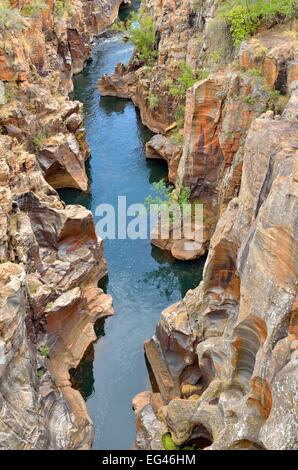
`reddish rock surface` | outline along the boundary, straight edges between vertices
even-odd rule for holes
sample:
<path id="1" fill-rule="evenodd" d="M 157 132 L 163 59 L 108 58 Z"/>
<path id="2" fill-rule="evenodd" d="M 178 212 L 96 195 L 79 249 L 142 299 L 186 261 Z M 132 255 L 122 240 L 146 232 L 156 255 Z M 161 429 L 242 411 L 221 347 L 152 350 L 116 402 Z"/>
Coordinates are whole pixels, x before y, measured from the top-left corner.
<path id="1" fill-rule="evenodd" d="M 171 140 L 160 134 L 157 134 L 150 139 L 147 143 L 145 148 L 146 152 L 146 157 L 149 159 L 154 159 L 158 158 L 162 159 L 166 161 L 168 166 L 168 178 L 171 183 L 175 183 L 176 181 L 178 166 L 180 160 L 181 152 L 181 148 L 177 145 L 174 144 Z"/>
<path id="2" fill-rule="evenodd" d="M 294 395 L 297 383 L 296 343 L 297 263 L 298 243 L 296 229 L 298 213 L 297 170 L 298 159 L 296 141 L 298 121 L 286 120 L 286 109 L 284 119 L 273 119 L 273 113 L 268 113 L 253 122 L 244 147 L 242 179 L 239 196 L 231 201 L 219 221 L 212 239 L 202 282 L 198 288 L 188 293 L 184 300 L 163 312 L 154 337 L 145 344 L 145 349 L 163 397 L 169 404 L 162 409 L 163 420 L 177 445 L 199 437 L 207 439 L 210 449 L 296 449 L 297 405 Z M 199 388 L 199 393 L 185 397 L 185 383 Z"/>

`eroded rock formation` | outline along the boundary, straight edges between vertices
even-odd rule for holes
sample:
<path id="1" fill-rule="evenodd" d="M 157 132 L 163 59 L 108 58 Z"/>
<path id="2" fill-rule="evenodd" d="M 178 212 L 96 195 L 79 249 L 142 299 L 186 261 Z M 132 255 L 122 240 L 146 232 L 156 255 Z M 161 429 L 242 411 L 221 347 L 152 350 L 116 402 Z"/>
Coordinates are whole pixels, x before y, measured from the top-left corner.
<path id="1" fill-rule="evenodd" d="M 286 109 L 282 118 L 274 118 L 272 111 L 253 121 L 244 146 L 243 171 L 239 195 L 230 202 L 219 221 L 212 239 L 202 282 L 198 288 L 188 293 L 184 300 L 163 312 L 154 337 L 144 345 L 163 398 L 168 404 L 160 408 L 158 413 L 177 445 L 200 437 L 208 438 L 211 449 L 261 448 L 274 449 L 297 449 L 297 401 L 294 394 L 297 389 L 297 274 L 298 247 L 297 230 L 298 216 L 297 167 L 298 161 L 297 146 L 298 120 L 288 120 Z M 191 387 L 191 396 L 185 396 L 185 386 Z"/>
<path id="2" fill-rule="evenodd" d="M 84 163 L 89 154 L 81 113 L 81 103 L 68 100 L 68 95 L 72 88 L 72 75 L 82 70 L 91 54 L 91 42 L 93 35 L 101 32 L 116 19 L 121 0 L 72 1 L 68 10 L 57 11 L 55 1 L 49 0 L 43 9 L 34 16 L 24 14 L 18 10 L 31 3 L 25 0 L 17 5 L 11 1 L 16 21 L 0 33 L 0 197 L 1 240 L 0 251 L 0 272 L 1 294 L 0 321 L 0 449 L 89 449 L 93 439 L 93 425 L 82 397 L 71 385 L 69 370 L 77 366 L 90 343 L 96 339 L 93 326 L 96 321 L 113 314 L 112 299 L 96 286 L 108 270 L 103 255 L 102 241 L 97 238 L 91 212 L 80 206 L 64 206 L 54 188 L 70 187 L 88 191 L 88 184 Z"/>
<path id="3" fill-rule="evenodd" d="M 183 151 L 177 168 L 176 187 L 190 186 L 193 200 L 199 199 L 204 205 L 204 243 L 210 244 L 202 282 L 181 301 L 163 311 L 154 336 L 145 343 L 145 351 L 158 385 L 161 398 L 152 405 L 154 395 L 147 395 L 144 407 L 136 397 L 137 447 L 149 449 L 158 442 L 158 434 L 150 435 L 150 422 L 158 430 L 156 419 L 161 422 L 160 434 L 170 432 L 174 443 L 181 446 L 196 443 L 200 448 L 217 449 L 298 449 L 297 356 L 298 203 L 297 168 L 298 105 L 297 94 L 297 23 L 275 26 L 242 43 L 237 55 L 229 52 L 215 70 L 202 53 L 211 58 L 213 52 L 210 36 L 216 21 L 216 2 L 202 2 L 190 25 L 202 34 L 202 40 L 192 58 L 209 70 L 209 75 L 188 90 L 186 98 Z M 171 169 L 171 157 L 164 155 L 165 143 L 172 133 L 158 128 L 165 136 L 161 144 L 156 136 L 148 146 L 149 156 L 153 151 L 168 161 Z M 159 19 L 165 9 L 172 9 L 172 19 L 184 2 L 149 2 Z M 176 16 L 176 23 L 165 36 L 167 41 L 179 23 Z M 170 239 L 160 248 L 172 250 L 173 244 Z M 174 46 L 166 57 L 177 52 Z M 160 48 L 157 69 L 163 53 Z M 165 119 L 165 126 L 172 124 Z"/>
<path id="4" fill-rule="evenodd" d="M 158 134 L 147 147 L 147 155 L 160 157 L 168 161 L 169 179 L 177 188 L 188 187 L 191 191 L 191 201 L 204 203 L 204 234 L 201 249 L 197 250 L 197 257 L 205 253 L 217 222 L 230 200 L 237 195 L 240 186 L 243 156 L 243 145 L 248 131 L 254 119 L 270 108 L 278 115 L 285 106 L 297 79 L 296 51 L 297 47 L 297 23 L 275 26 L 267 31 L 262 31 L 253 38 L 243 43 L 239 51 L 233 47 L 226 24 L 218 13 L 219 2 L 212 0 L 205 2 L 196 2 L 164 0 L 142 2 L 156 23 L 156 44 L 158 55 L 156 62 L 152 67 L 142 63 L 135 55 L 127 66 L 118 64 L 113 75 L 100 77 L 99 84 L 101 94 L 131 98 L 140 111 L 143 123 Z M 198 81 L 184 97 L 171 94 L 173 84 L 179 87 L 180 63 L 185 64 L 197 73 Z M 167 243 L 157 244 L 162 248 L 171 250 L 173 242 L 171 238 Z M 173 255 L 183 259 L 185 250 L 173 250 Z M 184 127 L 179 120 L 178 115 L 185 106 Z M 188 243 L 187 238 L 180 243 Z"/>

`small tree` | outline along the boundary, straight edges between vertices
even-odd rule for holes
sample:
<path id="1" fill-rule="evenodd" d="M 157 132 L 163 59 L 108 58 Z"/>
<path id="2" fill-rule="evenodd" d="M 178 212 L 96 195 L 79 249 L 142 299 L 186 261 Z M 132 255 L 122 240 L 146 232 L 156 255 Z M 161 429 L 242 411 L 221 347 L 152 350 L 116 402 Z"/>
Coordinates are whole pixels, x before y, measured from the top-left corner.
<path id="1" fill-rule="evenodd" d="M 124 23 L 118 24 L 116 28 L 119 31 L 125 32 L 126 37 L 134 46 L 136 55 L 140 61 L 144 62 L 144 64 L 152 66 L 156 60 L 157 56 L 157 51 L 155 48 L 156 30 L 156 26 L 152 17 L 143 8 L 138 12 L 133 12 L 128 20 Z"/>

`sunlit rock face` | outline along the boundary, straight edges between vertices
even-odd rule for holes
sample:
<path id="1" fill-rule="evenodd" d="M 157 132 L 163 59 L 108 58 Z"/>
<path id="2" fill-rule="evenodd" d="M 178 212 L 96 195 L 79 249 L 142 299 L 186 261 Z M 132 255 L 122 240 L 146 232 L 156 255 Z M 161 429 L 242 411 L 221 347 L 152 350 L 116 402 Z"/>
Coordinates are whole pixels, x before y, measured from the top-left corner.
<path id="1" fill-rule="evenodd" d="M 243 150 L 243 170 L 239 195 L 230 202 L 219 220 L 212 238 L 202 281 L 198 288 L 188 293 L 184 300 L 163 312 L 154 337 L 145 344 L 145 349 L 166 405 L 159 410 L 158 415 L 178 445 L 201 437 L 208 440 L 208 449 L 297 449 L 297 332 L 297 301 L 298 249 L 297 226 L 298 222 L 297 139 L 298 126 L 297 119 L 289 118 L 289 112 L 293 113 L 296 99 L 294 94 L 281 117 L 275 118 L 270 111 L 254 121 L 249 131 Z M 185 385 L 191 386 L 189 396 L 185 395 Z"/>
<path id="2" fill-rule="evenodd" d="M 112 299 L 96 286 L 107 271 L 102 241 L 97 238 L 91 212 L 80 206 L 64 206 L 54 188 L 70 187 L 88 191 L 88 183 L 84 163 L 89 154 L 83 126 L 80 103 L 70 101 L 67 95 L 72 89 L 72 75 L 82 70 L 91 55 L 92 36 L 105 30 L 117 17 L 120 0 L 83 2 L 76 0 L 71 2 L 71 11 L 58 14 L 53 1 L 48 1 L 45 9 L 35 17 L 21 17 L 21 28 L 14 24 L 0 34 L 0 219 L 1 223 L 0 266 L 1 299 L 0 314 L 0 449 L 89 449 L 92 443 L 94 431 L 84 400 L 71 386 L 69 370 L 78 365 L 90 343 L 96 339 L 93 326 L 96 321 L 113 314 Z M 10 3 L 14 7 L 27 5 L 27 0 Z"/>
<path id="3" fill-rule="evenodd" d="M 169 181 L 179 189 L 186 186 L 191 189 L 191 201 L 198 201 L 204 204 L 204 235 L 202 245 L 188 256 L 184 246 L 189 240 L 183 238 L 178 246 L 173 247 L 173 241 L 171 237 L 163 243 L 158 242 L 157 246 L 172 253 L 175 258 L 184 260 L 198 258 L 205 254 L 219 218 L 231 200 L 239 194 L 243 161 L 243 146 L 252 122 L 269 108 L 280 114 L 297 83 L 297 67 L 296 60 L 298 23 L 294 21 L 289 25 L 274 25 L 268 30 L 262 29 L 252 38 L 242 43 L 240 49 L 233 47 L 227 25 L 219 14 L 220 2 L 213 0 L 201 2 L 167 0 L 149 1 L 141 3 L 154 20 L 156 27 L 156 47 L 157 58 L 154 64 L 146 65 L 135 55 L 127 66 L 117 64 L 114 74 L 100 78 L 98 83 L 100 94 L 130 98 L 139 109 L 143 123 L 158 135 L 153 138 L 153 145 L 148 144 L 147 153 L 151 158 L 160 157 L 167 161 Z M 171 87 L 179 82 L 181 64 L 185 64 L 198 74 L 197 82 L 189 88 L 185 96 L 172 95 Z M 165 140 L 168 144 L 165 157 Z M 184 120 L 178 116 L 184 113 Z M 168 150 L 172 144 L 172 153 Z"/>
<path id="4" fill-rule="evenodd" d="M 146 8 L 147 12 L 152 15 L 156 25 L 156 48 L 158 55 L 156 63 L 151 66 L 146 66 L 134 57 L 126 69 L 121 63 L 116 68 L 114 75 L 102 77 L 99 81 L 99 88 L 102 95 L 122 96 L 131 98 L 139 109 L 143 123 L 150 128 L 153 132 L 165 134 L 167 130 L 175 121 L 178 102 L 169 92 L 169 88 L 166 84 L 166 80 L 175 80 L 179 74 L 179 63 L 185 61 L 197 67 L 200 59 L 199 54 L 200 50 L 197 35 L 201 33 L 205 19 L 211 16 L 217 2 L 213 0 L 204 3 L 193 18 L 194 10 L 192 3 L 186 0 L 179 0 L 149 1 L 142 1 L 142 6 Z M 148 101 L 151 94 L 159 98 L 156 106 L 150 108 Z"/>
<path id="5" fill-rule="evenodd" d="M 243 146 L 252 122 L 270 106 L 276 114 L 280 114 L 293 91 L 297 86 L 297 71 L 295 55 L 298 46 L 297 35 L 297 22 L 291 23 L 292 35 L 287 25 L 277 26 L 267 31 L 261 32 L 251 39 L 242 43 L 240 50 L 232 63 L 223 64 L 216 74 L 211 73 L 208 78 L 196 84 L 187 92 L 184 131 L 184 147 L 178 169 L 177 186 L 185 185 L 191 188 L 193 199 L 198 198 L 204 203 L 206 236 L 209 240 L 215 229 L 218 219 L 231 199 L 239 193 L 243 160 Z M 206 37 L 208 37 L 208 29 L 214 20 L 206 23 Z"/>
<path id="6" fill-rule="evenodd" d="M 89 344 L 95 339 L 93 324 L 98 319 L 113 314 L 111 297 L 97 288 L 97 282 L 106 272 L 106 264 L 103 258 L 102 245 L 96 236 L 91 212 L 80 206 L 64 206 L 53 189 L 44 180 L 36 156 L 23 150 L 16 140 L 6 136 L 0 136 L 1 219 L 1 311 L 0 315 L 1 373 L 0 389 L 2 417 L 0 431 L 0 446 L 4 449 L 28 449 L 32 448 L 71 449 L 89 448 L 93 438 L 93 427 L 83 399 L 79 393 L 71 388 L 69 369 L 77 366 Z"/>

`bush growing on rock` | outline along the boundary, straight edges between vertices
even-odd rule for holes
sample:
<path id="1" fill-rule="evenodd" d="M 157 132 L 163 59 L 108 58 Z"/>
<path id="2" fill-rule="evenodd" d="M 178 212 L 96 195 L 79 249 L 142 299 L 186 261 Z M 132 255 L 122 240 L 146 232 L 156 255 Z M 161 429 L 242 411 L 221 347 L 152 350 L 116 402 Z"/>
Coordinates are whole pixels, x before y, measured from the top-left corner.
<path id="1" fill-rule="evenodd" d="M 184 445 L 184 444 L 179 446 L 175 444 L 170 433 L 168 432 L 162 436 L 162 443 L 165 450 L 196 450 L 196 447 L 192 445 Z"/>
<path id="2" fill-rule="evenodd" d="M 47 357 L 49 353 L 49 347 L 45 345 L 44 345 L 39 348 L 39 352 L 42 357 Z"/>
<path id="3" fill-rule="evenodd" d="M 150 110 L 152 110 L 156 109 L 159 103 L 159 99 L 158 96 L 151 92 L 150 92 L 148 96 L 148 102 Z"/>
<path id="4" fill-rule="evenodd" d="M 179 446 L 174 443 L 170 433 L 165 433 L 162 437 L 162 443 L 165 450 L 179 450 L 180 448 Z"/>
<path id="5" fill-rule="evenodd" d="M 24 25 L 22 17 L 18 9 L 16 8 L 12 8 L 8 0 L 0 0 L 0 33 L 4 33 L 9 30 L 17 30 L 21 29 Z"/>
<path id="6" fill-rule="evenodd" d="M 132 13 L 129 19 L 124 23 L 120 23 L 115 27 L 119 31 L 125 32 L 126 39 L 130 41 L 134 45 L 137 58 L 146 65 L 151 66 L 153 65 L 157 58 L 158 53 L 155 47 L 156 41 L 156 26 L 151 15 L 147 14 L 145 10 L 141 8 L 140 12 L 136 12 Z"/>
<path id="7" fill-rule="evenodd" d="M 32 1 L 24 6 L 23 7 L 21 11 L 22 15 L 32 17 L 36 17 L 42 13 L 48 7 L 46 2 L 42 0 L 32 0 Z"/>
<path id="8" fill-rule="evenodd" d="M 223 7 L 223 14 L 229 26 L 235 45 L 237 46 L 248 37 L 254 34 L 257 28 L 264 22 L 272 23 L 291 19 L 298 14 L 298 0 L 228 0 Z"/>
<path id="9" fill-rule="evenodd" d="M 185 97 L 187 90 L 194 85 L 198 81 L 207 78 L 208 74 L 207 70 L 195 71 L 185 62 L 179 63 L 180 74 L 175 83 L 171 84 L 169 89 L 170 93 L 173 97 Z"/>
<path id="10" fill-rule="evenodd" d="M 181 187 L 178 191 L 171 186 L 169 186 L 163 179 L 157 183 L 153 183 L 153 188 L 156 195 L 154 196 L 150 195 L 145 198 L 145 205 L 149 211 L 151 204 L 157 207 L 157 211 L 161 211 L 164 207 L 168 206 L 169 212 L 170 222 L 173 222 L 173 215 L 170 210 L 175 206 L 179 205 L 181 208 L 185 205 L 190 204 L 190 196 L 191 192 L 188 187 Z"/>
<path id="11" fill-rule="evenodd" d="M 54 10 L 55 17 L 60 18 L 64 16 L 67 16 L 72 14 L 72 10 L 70 2 L 67 0 L 56 0 Z"/>
<path id="12" fill-rule="evenodd" d="M 183 126 L 185 117 L 185 107 L 183 104 L 179 106 L 176 112 L 175 118 L 176 117 L 177 126 L 181 128 Z"/>
<path id="13" fill-rule="evenodd" d="M 37 133 L 33 140 L 33 142 L 35 146 L 36 150 L 40 150 L 42 147 L 46 139 L 46 134 L 44 130 L 45 129 L 40 129 Z"/>

